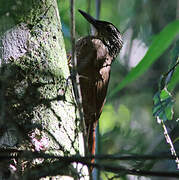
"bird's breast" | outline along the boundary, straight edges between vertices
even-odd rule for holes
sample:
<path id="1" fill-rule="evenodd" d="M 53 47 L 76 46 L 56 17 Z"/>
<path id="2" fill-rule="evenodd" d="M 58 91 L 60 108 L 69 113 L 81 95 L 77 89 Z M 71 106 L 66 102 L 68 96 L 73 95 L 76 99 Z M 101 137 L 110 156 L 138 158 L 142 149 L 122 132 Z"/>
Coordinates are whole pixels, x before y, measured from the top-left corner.
<path id="1" fill-rule="evenodd" d="M 100 80 L 104 78 L 107 70 L 109 73 L 112 60 L 110 56 L 109 55 L 108 49 L 104 44 L 101 39 L 99 39 L 93 36 L 88 36 L 83 38 L 78 41 L 76 47 L 77 55 L 78 73 L 83 76 L 87 78 L 85 79 L 92 80 Z"/>

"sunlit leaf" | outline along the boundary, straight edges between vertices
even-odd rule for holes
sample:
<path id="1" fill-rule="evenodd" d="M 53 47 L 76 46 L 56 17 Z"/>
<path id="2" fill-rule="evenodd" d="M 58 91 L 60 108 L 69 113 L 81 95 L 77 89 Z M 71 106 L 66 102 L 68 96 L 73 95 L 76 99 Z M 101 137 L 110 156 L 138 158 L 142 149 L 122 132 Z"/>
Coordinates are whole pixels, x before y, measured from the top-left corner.
<path id="1" fill-rule="evenodd" d="M 160 92 L 158 92 L 155 94 L 153 99 L 154 101 L 153 116 L 157 118 L 158 119 L 162 119 L 164 121 L 168 120 L 172 120 L 173 116 L 173 106 L 174 102 L 172 97 L 169 91 L 165 88 Z"/>

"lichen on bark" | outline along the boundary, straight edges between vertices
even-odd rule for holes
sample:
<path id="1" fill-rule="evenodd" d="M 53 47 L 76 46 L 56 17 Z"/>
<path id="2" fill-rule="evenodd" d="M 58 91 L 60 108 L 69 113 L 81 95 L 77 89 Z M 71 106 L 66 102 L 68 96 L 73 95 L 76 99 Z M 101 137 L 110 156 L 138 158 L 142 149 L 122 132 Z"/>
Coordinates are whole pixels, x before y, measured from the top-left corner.
<path id="1" fill-rule="evenodd" d="M 0 59 L 1 66 L 0 71 L 1 75 L 0 82 L 0 129 L 1 127 L 0 144 L 0 148 L 9 148 L 42 152 L 59 155 L 70 155 L 79 153 L 79 141 L 78 137 L 79 131 L 79 123 L 76 116 L 76 109 L 72 90 L 72 86 L 69 80 L 70 73 L 67 64 L 66 55 L 59 16 L 55 0 L 48 0 L 44 3 L 43 2 L 32 1 L 31 6 L 24 16 L 19 16 L 18 24 L 7 30 L 0 38 L 0 46 L 1 50 Z M 29 162 L 23 162 L 23 167 L 18 165 L 18 172 L 32 166 L 34 161 Z M 68 171 L 60 170 L 70 176 L 72 168 L 70 165 Z M 17 166 L 17 161 L 13 164 L 9 161 L 7 164 L 7 171 L 11 165 Z M 0 178 L 4 172 L 1 172 Z M 19 1 L 22 3 L 23 6 L 23 1 Z M 58 173 L 62 175 L 64 173 Z"/>

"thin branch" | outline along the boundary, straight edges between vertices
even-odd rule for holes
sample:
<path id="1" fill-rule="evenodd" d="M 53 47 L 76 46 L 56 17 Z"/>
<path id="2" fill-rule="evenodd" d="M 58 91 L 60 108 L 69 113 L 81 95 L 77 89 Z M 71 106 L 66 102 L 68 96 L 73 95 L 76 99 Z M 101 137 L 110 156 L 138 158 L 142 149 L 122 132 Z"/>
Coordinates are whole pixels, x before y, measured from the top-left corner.
<path id="1" fill-rule="evenodd" d="M 126 174 L 141 176 L 149 176 L 166 177 L 179 177 L 179 172 L 174 172 L 158 171 L 149 171 L 137 169 L 129 169 L 117 166 L 113 167 L 115 166 L 104 165 L 98 164 L 94 164 L 93 166 L 98 169 L 110 172 L 117 173 L 115 174 L 128 175 Z"/>
<path id="2" fill-rule="evenodd" d="M 99 122 L 98 120 L 97 126 L 95 130 L 96 141 L 95 144 L 96 142 L 95 151 L 95 155 L 99 154 L 100 152 L 100 137 L 99 126 Z M 101 4 L 101 0 L 96 0 L 96 19 L 99 19 L 100 13 Z M 100 173 L 99 169 L 94 169 L 93 174 L 93 176 L 94 180 L 99 180 L 100 178 Z M 98 163 L 98 159 L 95 159 L 95 162 Z"/>
<path id="3" fill-rule="evenodd" d="M 91 6 L 91 0 L 87 0 L 87 13 L 90 14 Z"/>
<path id="4" fill-rule="evenodd" d="M 96 0 L 96 19 L 99 19 L 100 15 L 101 1 L 102 0 Z"/>
<path id="5" fill-rule="evenodd" d="M 176 17 L 177 21 L 179 18 L 179 0 L 177 0 L 176 4 L 177 2 L 176 9 Z"/>
<path id="6" fill-rule="evenodd" d="M 73 159 L 73 161 L 75 161 L 79 159 L 84 160 L 90 160 L 94 158 L 96 159 L 103 160 L 124 160 L 130 161 L 135 160 L 133 161 L 140 160 L 153 160 L 170 159 L 174 159 L 176 158 L 169 153 L 171 152 L 159 152 L 154 154 L 140 155 L 135 154 L 131 155 L 120 155 L 116 154 L 112 155 L 105 154 L 95 155 L 96 156 L 89 155 L 84 157 L 84 156 L 77 155 L 69 156 L 57 156 L 45 154 L 42 152 L 34 152 L 25 150 L 7 149 L 0 149 L 0 158 L 5 158 L 9 159 L 10 158 L 14 158 L 19 157 L 17 158 L 23 157 L 27 158 L 29 155 L 29 158 L 37 158 L 56 159 L 63 158 L 64 160 L 69 159 Z"/>
<path id="7" fill-rule="evenodd" d="M 85 153 L 86 155 L 87 151 L 87 143 L 86 139 L 87 135 L 85 122 L 84 119 L 84 115 L 82 105 L 82 98 L 81 93 L 79 80 L 79 76 L 77 72 L 77 61 L 76 56 L 75 43 L 76 45 L 75 36 L 75 10 L 74 12 L 75 6 L 75 0 L 71 0 L 71 9 L 70 7 L 71 13 L 71 34 L 72 52 L 72 75 L 73 87 L 75 96 L 78 109 L 79 113 L 80 120 L 80 124 L 83 130 L 84 145 Z"/>
<path id="8" fill-rule="evenodd" d="M 161 122 L 161 123 L 164 130 L 164 135 L 167 143 L 169 144 L 171 153 L 175 158 L 175 160 L 178 170 L 179 168 L 179 159 L 177 155 L 177 152 L 176 152 L 172 141 L 169 135 L 166 127 L 162 119 Z"/>
<path id="9" fill-rule="evenodd" d="M 74 156 L 67 157 L 59 156 L 55 156 L 42 153 L 33 152 L 27 151 L 6 150 L 2 151 L 1 149 L 0 153 L 1 151 L 0 159 L 5 159 L 18 157 L 21 158 L 25 158 L 26 160 L 30 159 L 41 158 L 58 160 L 60 163 L 62 162 L 66 164 L 66 165 L 70 165 L 72 163 L 77 162 L 75 163 L 80 163 L 89 167 L 93 166 L 94 167 L 101 170 L 114 173 L 117 174 L 121 175 L 120 176 L 129 174 L 133 175 L 142 176 L 149 176 L 168 177 L 179 177 L 179 172 L 177 171 L 172 172 L 162 171 L 150 171 L 132 168 L 126 168 L 121 166 L 115 165 L 115 166 L 103 164 L 101 163 L 96 163 L 92 164 L 89 158 L 93 158 L 89 156 L 88 157 Z M 144 158 L 149 159 L 149 157 L 152 158 L 152 157 L 157 158 L 156 156 L 150 155 L 142 155 L 144 156 L 128 156 L 128 158 L 124 156 L 124 157 L 116 156 L 115 158 L 117 159 L 124 160 L 131 160 L 132 157 L 136 160 L 137 158 L 144 159 Z M 104 155 L 103 157 L 101 156 L 102 157 L 104 161 L 106 157 L 113 159 L 112 155 Z M 11 154 L 11 156 L 5 155 L 7 152 L 11 153 L 8 151 L 12 151 L 12 153 L 16 155 L 12 156 Z M 168 158 L 173 159 L 173 156 L 165 156 L 165 155 L 162 157 L 166 157 Z M 22 152 L 18 154 L 17 152 Z M 4 156 L 2 155 L 4 152 Z"/>

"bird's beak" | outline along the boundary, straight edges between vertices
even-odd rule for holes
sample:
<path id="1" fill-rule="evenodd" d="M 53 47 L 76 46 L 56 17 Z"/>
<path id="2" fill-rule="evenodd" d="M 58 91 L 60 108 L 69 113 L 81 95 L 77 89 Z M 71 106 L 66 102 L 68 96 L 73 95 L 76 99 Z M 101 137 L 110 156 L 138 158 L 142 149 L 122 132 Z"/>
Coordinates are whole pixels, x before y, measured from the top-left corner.
<path id="1" fill-rule="evenodd" d="M 83 11 L 79 9 L 78 11 L 82 14 L 85 19 L 97 29 L 99 29 L 99 22 L 98 24 L 99 21 L 94 18 L 90 15 Z"/>

